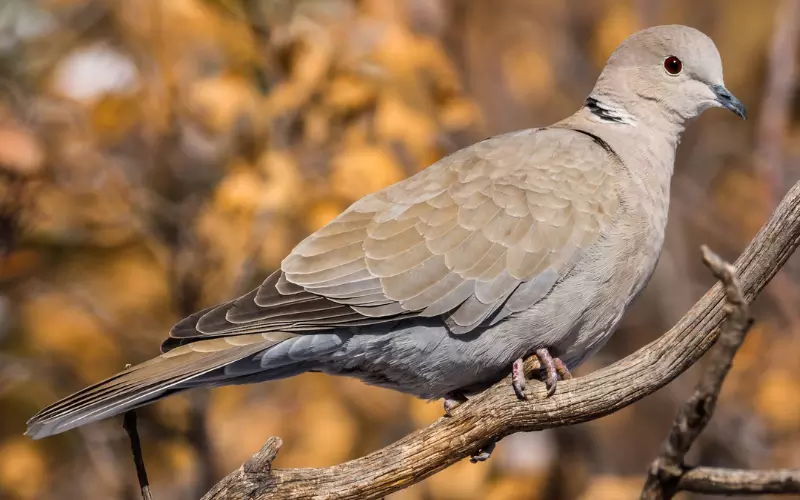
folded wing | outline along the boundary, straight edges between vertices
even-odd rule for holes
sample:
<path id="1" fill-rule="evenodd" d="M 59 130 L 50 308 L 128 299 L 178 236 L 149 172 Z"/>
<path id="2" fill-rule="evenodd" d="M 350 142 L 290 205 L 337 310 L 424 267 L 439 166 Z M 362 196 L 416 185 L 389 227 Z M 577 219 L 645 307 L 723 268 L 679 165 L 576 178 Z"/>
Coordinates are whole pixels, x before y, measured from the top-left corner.
<path id="1" fill-rule="evenodd" d="M 518 132 L 491 138 L 459 151 L 406 180 L 361 199 L 328 224 L 301 242 L 261 286 L 239 299 L 192 315 L 174 327 L 165 349 L 201 338 L 280 331 L 287 332 L 319 331 L 344 326 L 356 327 L 411 317 L 440 317 L 454 334 L 465 334 L 479 326 L 496 323 L 509 315 L 527 309 L 543 298 L 579 259 L 582 251 L 600 238 L 620 208 L 612 178 L 620 173 L 616 157 L 585 134 L 565 129 L 544 129 Z"/>

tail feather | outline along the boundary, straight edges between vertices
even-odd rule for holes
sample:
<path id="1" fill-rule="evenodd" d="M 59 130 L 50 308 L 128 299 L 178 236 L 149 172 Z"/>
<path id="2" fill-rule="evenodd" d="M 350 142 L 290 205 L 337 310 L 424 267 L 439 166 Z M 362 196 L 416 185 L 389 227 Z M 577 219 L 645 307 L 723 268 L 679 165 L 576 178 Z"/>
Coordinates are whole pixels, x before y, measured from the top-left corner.
<path id="1" fill-rule="evenodd" d="M 180 390 L 199 385 L 197 379 L 220 368 L 258 353 L 293 336 L 278 331 L 267 334 L 256 334 L 197 341 L 174 348 L 158 357 L 127 369 L 105 380 L 84 389 L 42 410 L 28 421 L 26 434 L 36 439 L 60 433 L 76 427 L 112 416 L 149 403 Z"/>

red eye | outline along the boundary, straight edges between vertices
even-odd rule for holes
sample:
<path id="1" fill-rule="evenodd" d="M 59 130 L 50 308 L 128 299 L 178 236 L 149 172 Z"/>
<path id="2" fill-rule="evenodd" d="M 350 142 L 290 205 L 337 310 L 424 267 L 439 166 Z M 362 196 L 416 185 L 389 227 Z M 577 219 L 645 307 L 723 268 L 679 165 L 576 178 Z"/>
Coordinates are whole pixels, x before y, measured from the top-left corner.
<path id="1" fill-rule="evenodd" d="M 678 75 L 682 70 L 682 62 L 677 57 L 673 56 L 669 56 L 664 62 L 664 66 L 667 72 L 672 75 Z"/>

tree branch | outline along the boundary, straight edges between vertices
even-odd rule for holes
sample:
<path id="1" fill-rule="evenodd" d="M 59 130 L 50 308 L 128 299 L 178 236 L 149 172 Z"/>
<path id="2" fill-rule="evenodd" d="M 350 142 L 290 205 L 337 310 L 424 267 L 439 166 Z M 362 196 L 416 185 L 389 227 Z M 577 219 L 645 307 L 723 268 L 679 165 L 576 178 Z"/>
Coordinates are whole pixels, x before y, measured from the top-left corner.
<path id="1" fill-rule="evenodd" d="M 800 470 L 777 469 L 769 470 L 745 470 L 704 467 L 697 467 L 685 470 L 678 483 L 678 490 L 683 490 L 706 494 L 728 495 L 759 494 L 800 494 Z"/>
<path id="2" fill-rule="evenodd" d="M 702 249 L 704 263 L 721 282 L 725 291 L 725 311 L 727 318 L 716 347 L 710 355 L 709 367 L 692 395 L 677 415 L 661 456 L 652 463 L 641 496 L 641 500 L 663 500 L 672 498 L 678 490 L 678 483 L 684 472 L 684 459 L 696 439 L 705 428 L 712 416 L 725 378 L 730 370 L 734 357 L 752 323 L 748 305 L 743 296 L 740 282 L 736 276 L 736 269 L 703 245 Z"/>
<path id="3" fill-rule="evenodd" d="M 308 469 L 271 469 L 271 460 L 261 463 L 262 479 L 256 483 L 242 478 L 243 468 L 226 477 L 206 495 L 203 499 L 319 499 L 323 498 L 352 499 L 376 499 L 409 486 L 469 456 L 498 436 L 575 424 L 598 418 L 627 406 L 666 385 L 697 361 L 718 339 L 720 325 L 725 318 L 723 288 L 718 283 L 671 329 L 661 337 L 618 362 L 580 378 L 559 382 L 557 394 L 546 399 L 543 384 L 531 383 L 532 397 L 527 401 L 518 401 L 506 381 L 497 384 L 455 409 L 452 417 L 444 418 L 382 449 L 360 458 L 332 467 Z M 736 263 L 745 301 L 751 302 L 781 267 L 800 244 L 800 183 L 792 188 L 769 220 Z"/>

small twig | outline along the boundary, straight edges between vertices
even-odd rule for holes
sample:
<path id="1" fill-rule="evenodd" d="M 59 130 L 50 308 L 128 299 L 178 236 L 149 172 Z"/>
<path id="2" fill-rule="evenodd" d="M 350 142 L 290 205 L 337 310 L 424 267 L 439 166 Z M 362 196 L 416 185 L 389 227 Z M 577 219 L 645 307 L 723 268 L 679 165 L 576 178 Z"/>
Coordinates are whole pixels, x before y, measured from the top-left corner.
<path id="1" fill-rule="evenodd" d="M 202 499 L 224 499 L 229 498 L 233 500 L 245 498 L 254 498 L 257 494 L 270 486 L 274 481 L 272 477 L 272 463 L 283 444 L 282 440 L 278 437 L 270 437 L 261 449 L 248 460 L 236 471 L 230 474 L 227 478 L 215 485 Z"/>
<path id="2" fill-rule="evenodd" d="M 245 474 L 269 474 L 272 467 L 272 462 L 276 457 L 283 444 L 282 440 L 278 437 L 272 437 L 269 438 L 259 451 L 251 457 L 248 461 L 243 464 L 242 469 Z"/>
<path id="3" fill-rule="evenodd" d="M 22 214 L 24 210 L 30 203 L 28 184 L 24 178 L 15 174 L 5 171 L 3 165 L 0 165 L 0 196 L 1 200 L 0 205 L 0 258 L 7 258 L 14 249 L 19 237 L 23 230 L 22 223 Z"/>
<path id="4" fill-rule="evenodd" d="M 790 494 L 800 494 L 800 470 L 784 469 L 762 470 L 745 470 L 705 467 L 698 467 L 686 470 L 679 480 L 678 489 L 697 493 L 723 495 Z"/>
<path id="5" fill-rule="evenodd" d="M 661 456 L 652 463 L 641 496 L 641 500 L 662 500 L 672 498 L 679 489 L 679 482 L 684 473 L 684 459 L 694 441 L 704 429 L 711 418 L 725 378 L 730 369 L 734 357 L 752 323 L 747 302 L 744 298 L 735 267 L 723 260 L 706 246 L 702 246 L 703 258 L 704 263 L 723 284 L 725 296 L 725 304 L 724 308 L 726 319 L 716 347 L 709 356 L 709 367 L 692 395 L 679 412 L 675 420 Z"/>
<path id="6" fill-rule="evenodd" d="M 136 468 L 138 481 L 140 486 L 141 494 L 143 500 L 153 500 L 152 494 L 150 488 L 142 453 L 140 440 L 137 428 L 137 417 L 134 409 L 124 413 L 123 422 L 123 427 L 129 436 L 134 462 Z"/>

